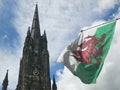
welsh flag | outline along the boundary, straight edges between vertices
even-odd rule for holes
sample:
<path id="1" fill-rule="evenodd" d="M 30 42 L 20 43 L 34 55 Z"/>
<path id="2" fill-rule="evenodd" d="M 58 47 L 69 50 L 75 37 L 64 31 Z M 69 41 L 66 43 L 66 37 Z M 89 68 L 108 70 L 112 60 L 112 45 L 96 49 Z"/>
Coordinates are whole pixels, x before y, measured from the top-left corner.
<path id="1" fill-rule="evenodd" d="M 113 21 L 113 22 L 105 24 L 95 28 L 93 28 L 89 30 L 81 32 L 81 33 L 78 38 L 67 47 L 65 48 L 59 57 L 57 61 L 63 63 L 72 73 L 80 78 L 83 83 L 87 84 L 96 83 L 96 80 L 103 66 L 104 62 L 105 59 L 107 55 L 110 48 L 110 47 L 113 37 L 116 26 L 116 21 Z"/>

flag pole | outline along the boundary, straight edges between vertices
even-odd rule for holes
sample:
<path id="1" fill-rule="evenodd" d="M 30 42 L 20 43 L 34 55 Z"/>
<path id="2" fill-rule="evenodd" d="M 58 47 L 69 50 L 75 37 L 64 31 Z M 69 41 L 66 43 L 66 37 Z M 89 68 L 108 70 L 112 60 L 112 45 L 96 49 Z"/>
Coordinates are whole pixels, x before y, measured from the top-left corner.
<path id="1" fill-rule="evenodd" d="M 86 31 L 93 28 L 106 24 L 111 22 L 119 20 L 120 18 L 116 18 L 116 19 L 111 20 L 107 22 L 104 22 L 104 23 L 93 26 L 86 29 L 81 30 L 81 32 Z"/>

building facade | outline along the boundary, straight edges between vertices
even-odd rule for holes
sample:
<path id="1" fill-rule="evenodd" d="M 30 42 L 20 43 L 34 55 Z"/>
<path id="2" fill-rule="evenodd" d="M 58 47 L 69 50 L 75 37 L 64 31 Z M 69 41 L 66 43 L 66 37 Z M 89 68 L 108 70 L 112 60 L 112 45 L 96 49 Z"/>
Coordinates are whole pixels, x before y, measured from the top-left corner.
<path id="1" fill-rule="evenodd" d="M 19 75 L 18 82 L 16 89 L 17 90 L 51 90 L 51 81 L 50 76 L 49 59 L 49 53 L 47 47 L 47 39 L 45 30 L 43 35 L 41 35 L 39 22 L 38 7 L 37 5 L 36 5 L 31 28 L 29 27 L 28 26 L 28 30 L 26 38 L 24 44 L 23 51 L 23 55 L 21 60 L 20 61 Z M 52 90 L 57 90 L 57 88 L 55 82 L 55 78 L 52 87 L 53 85 Z M 7 87 L 8 83 L 4 85 L 3 86 L 3 87 Z M 5 90 L 7 89 L 3 89 L 1 90 Z"/>

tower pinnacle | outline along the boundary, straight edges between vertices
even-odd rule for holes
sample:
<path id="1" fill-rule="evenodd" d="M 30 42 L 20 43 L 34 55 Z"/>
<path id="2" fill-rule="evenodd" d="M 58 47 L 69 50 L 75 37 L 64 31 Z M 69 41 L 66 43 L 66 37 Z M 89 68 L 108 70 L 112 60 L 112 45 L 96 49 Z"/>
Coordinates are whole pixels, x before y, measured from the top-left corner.
<path id="1" fill-rule="evenodd" d="M 34 40 L 34 38 L 38 38 L 40 35 L 40 29 L 39 20 L 38 9 L 38 5 L 36 4 L 34 15 L 32 25 L 31 32 L 31 36 Z"/>
<path id="2" fill-rule="evenodd" d="M 57 84 L 56 86 L 55 76 L 53 76 L 53 81 L 52 90 L 57 90 Z"/>
<path id="3" fill-rule="evenodd" d="M 8 69 L 7 72 L 2 84 L 2 90 L 7 90 L 8 82 Z"/>

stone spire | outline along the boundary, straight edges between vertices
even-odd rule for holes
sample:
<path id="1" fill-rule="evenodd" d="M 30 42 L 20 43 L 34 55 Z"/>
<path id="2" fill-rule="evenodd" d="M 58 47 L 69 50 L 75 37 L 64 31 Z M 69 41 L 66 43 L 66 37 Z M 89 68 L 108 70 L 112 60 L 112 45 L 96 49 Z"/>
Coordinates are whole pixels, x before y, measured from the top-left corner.
<path id="1" fill-rule="evenodd" d="M 38 11 L 38 7 L 36 3 L 36 5 L 34 15 L 32 25 L 31 32 L 31 36 L 34 40 L 34 38 L 39 38 L 37 37 L 41 36 L 40 31 L 39 18 Z"/>
<path id="2" fill-rule="evenodd" d="M 38 8 L 37 4 L 36 4 L 33 20 L 31 28 L 31 31 L 29 27 L 28 29 L 27 35 L 26 37 L 24 46 L 23 50 L 23 54 L 22 58 L 20 62 L 20 66 L 19 75 L 18 84 L 16 90 L 51 90 L 51 84 L 49 68 L 49 53 L 47 49 L 47 40 L 45 31 L 43 35 L 40 34 L 40 32 L 39 17 L 38 12 Z"/>
<path id="3" fill-rule="evenodd" d="M 7 90 L 8 82 L 8 69 L 7 72 L 2 84 L 2 90 Z"/>
<path id="4" fill-rule="evenodd" d="M 57 90 L 57 84 L 56 86 L 55 76 L 53 76 L 53 81 L 52 90 Z"/>

